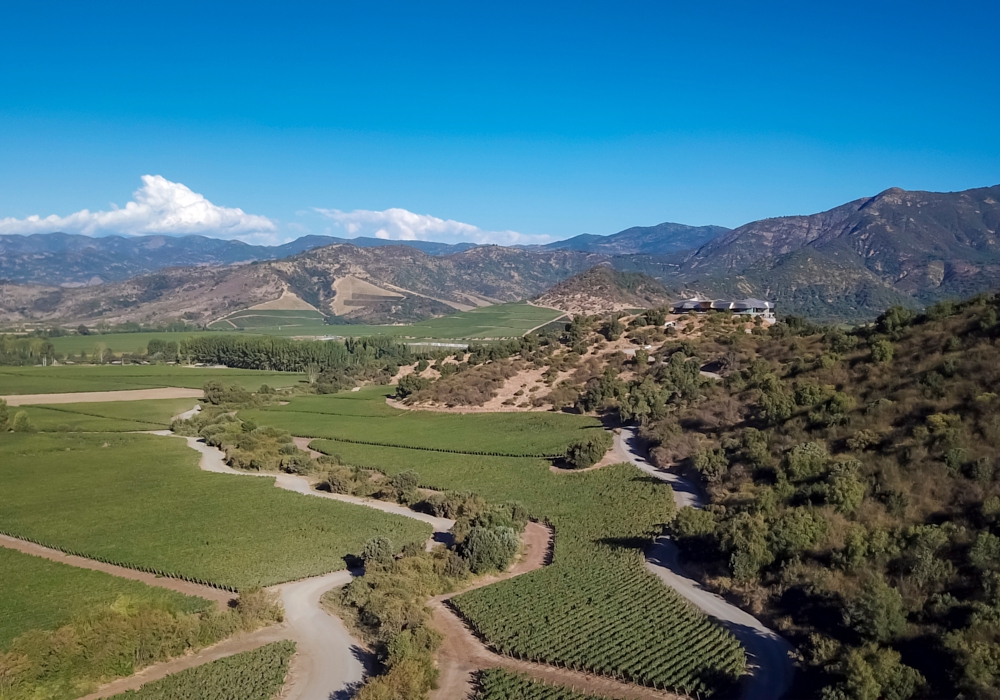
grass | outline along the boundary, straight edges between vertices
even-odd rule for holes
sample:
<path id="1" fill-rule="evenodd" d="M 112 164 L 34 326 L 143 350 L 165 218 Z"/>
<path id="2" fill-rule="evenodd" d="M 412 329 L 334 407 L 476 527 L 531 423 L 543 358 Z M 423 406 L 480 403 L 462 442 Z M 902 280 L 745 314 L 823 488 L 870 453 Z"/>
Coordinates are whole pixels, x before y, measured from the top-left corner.
<path id="1" fill-rule="evenodd" d="M 343 394 L 312 397 L 308 400 L 292 399 L 288 405 L 241 411 L 239 416 L 251 419 L 259 425 L 268 425 L 290 431 L 295 435 L 324 438 L 346 442 L 368 442 L 386 446 L 471 454 L 527 456 L 562 455 L 569 443 L 600 427 L 600 423 L 596 418 L 556 413 L 501 413 L 461 414 L 391 409 L 385 406 L 386 388 L 372 387 L 358 392 L 353 404 L 342 398 Z"/>
<path id="2" fill-rule="evenodd" d="M 478 493 L 492 503 L 519 501 L 534 518 L 551 522 L 557 532 L 553 564 L 540 570 L 459 596 L 453 600 L 494 647 L 513 654 L 529 648 L 531 656 L 549 663 L 589 668 L 596 672 L 629 676 L 639 682 L 663 685 L 709 693 L 729 684 L 745 662 L 737 641 L 643 569 L 643 547 L 672 519 L 674 508 L 671 487 L 623 463 L 587 473 L 551 473 L 547 460 L 432 452 L 431 448 L 477 447 L 484 451 L 500 448 L 528 451 L 539 447 L 526 427 L 555 419 L 562 427 L 545 426 L 549 448 L 593 424 L 583 417 L 547 413 L 466 415 L 410 411 L 389 417 L 320 414 L 321 402 L 312 405 L 309 413 L 298 410 L 295 399 L 288 406 L 254 416 L 259 424 L 274 424 L 269 417 L 296 414 L 285 426 L 301 435 L 337 433 L 360 440 L 412 445 L 424 448 L 380 446 L 318 439 L 311 442 L 315 449 L 340 456 L 346 463 L 377 468 L 391 475 L 410 469 L 417 471 L 422 486 Z M 586 625 L 588 637 L 571 647 L 547 634 L 548 630 L 561 629 L 565 636 Z M 657 667 L 634 667 L 638 658 L 628 650 L 641 647 Z M 684 658 L 685 649 L 700 641 L 708 645 L 694 658 Z M 675 657 L 688 665 L 672 671 L 668 664 Z M 375 411 L 379 394 L 373 390 L 367 393 Z M 324 403 L 331 406 L 347 395 L 341 394 Z M 663 612 L 662 616 L 647 614 L 651 610 Z"/>
<path id="3" fill-rule="evenodd" d="M 212 330 L 229 332 L 240 331 L 258 333 L 292 335 L 324 335 L 329 332 L 324 315 L 318 311 L 306 310 L 265 310 L 245 309 L 229 315 L 209 325 Z"/>
<path id="4" fill-rule="evenodd" d="M 195 667 L 147 684 L 137 691 L 131 691 L 114 696 L 112 700 L 271 700 L 281 689 L 288 671 L 289 662 L 295 651 L 295 643 L 290 641 L 281 641 Z"/>
<path id="5" fill-rule="evenodd" d="M 0 547 L 0 578 L 3 582 L 3 594 L 0 598 L 0 650 L 4 649 L 17 637 L 32 630 L 55 630 L 80 615 L 99 608 L 106 608 L 126 597 L 131 603 L 146 603 L 178 612 L 190 613 L 208 609 L 213 605 L 210 601 L 146 585 L 140 582 L 120 578 L 101 572 L 83 569 Z"/>
<path id="6" fill-rule="evenodd" d="M 262 383 L 275 388 L 293 387 L 304 377 L 300 373 L 192 367 L 172 365 L 64 365 L 52 367 L 0 367 L 0 395 L 48 393 L 66 393 L 172 387 L 201 388 L 207 380 L 218 380 L 227 385 L 236 384 L 248 389 L 258 389 Z"/>
<path id="7" fill-rule="evenodd" d="M 166 429 L 170 427 L 172 417 L 194 407 L 198 402 L 197 398 L 177 399 L 42 405 L 27 405 L 15 408 L 13 412 L 24 410 L 28 415 L 32 426 L 38 430 L 48 432 L 121 432 Z"/>
<path id="8" fill-rule="evenodd" d="M 0 442 L 0 530 L 95 559 L 177 575 L 237 589 L 276 584 L 345 568 L 344 556 L 359 553 L 369 537 L 386 536 L 399 548 L 409 542 L 423 542 L 431 533 L 424 523 L 366 508 L 275 489 L 271 478 L 204 473 L 197 467 L 198 455 L 179 438 L 105 433 L 95 435 L 11 434 Z"/>

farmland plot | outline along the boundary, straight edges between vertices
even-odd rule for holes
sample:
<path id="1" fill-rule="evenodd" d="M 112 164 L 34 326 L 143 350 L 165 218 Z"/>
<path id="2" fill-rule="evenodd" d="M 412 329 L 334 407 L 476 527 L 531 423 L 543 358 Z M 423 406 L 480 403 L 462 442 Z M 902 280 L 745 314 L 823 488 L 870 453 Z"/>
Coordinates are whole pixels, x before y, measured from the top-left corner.
<path id="1" fill-rule="evenodd" d="M 473 700 L 606 700 L 606 698 L 578 693 L 567 688 L 534 680 L 526 676 L 501 669 L 489 669 L 479 674 L 478 680 L 479 688 Z"/>
<path id="2" fill-rule="evenodd" d="M 295 644 L 289 640 L 266 645 L 254 650 L 238 654 L 195 667 L 147 684 L 140 689 L 113 696 L 112 700 L 270 700 L 280 691 L 287 674 L 289 661 L 295 650 Z"/>
<path id="3" fill-rule="evenodd" d="M 4 650 L 15 638 L 31 630 L 55 630 L 79 615 L 96 609 L 109 607 L 124 596 L 133 604 L 146 604 L 181 613 L 194 613 L 211 608 L 214 604 L 207 600 L 149 586 L 137 581 L 119 578 L 102 572 L 82 569 L 5 548 L 0 548 L 0 579 L 3 583 L 3 594 L 0 598 L 0 651 Z"/>
<path id="4" fill-rule="evenodd" d="M 39 430 L 49 432 L 122 432 L 165 429 L 170 427 L 172 417 L 195 406 L 199 401 L 190 399 L 179 399 L 47 405 L 29 405 L 17 408 L 26 412 L 33 427 Z"/>
<path id="5" fill-rule="evenodd" d="M 294 386 L 305 377 L 299 373 L 166 365 L 63 365 L 52 367 L 0 367 L 0 395 L 106 391 L 169 387 L 181 387 L 199 389 L 208 381 L 217 380 L 227 385 L 236 384 L 248 390 L 255 390 L 265 383 L 274 388 L 284 388 Z"/>
<path id="6" fill-rule="evenodd" d="M 272 479 L 264 477 L 252 479 L 203 472 L 197 467 L 198 455 L 177 438 L 144 435 L 104 434 L 11 434 L 0 443 L 0 531 L 99 560 L 238 589 L 269 585 L 345 568 L 344 556 L 359 553 L 369 537 L 387 536 L 397 549 L 410 542 L 423 542 L 431 534 L 428 524 L 366 508 L 274 489 Z"/>

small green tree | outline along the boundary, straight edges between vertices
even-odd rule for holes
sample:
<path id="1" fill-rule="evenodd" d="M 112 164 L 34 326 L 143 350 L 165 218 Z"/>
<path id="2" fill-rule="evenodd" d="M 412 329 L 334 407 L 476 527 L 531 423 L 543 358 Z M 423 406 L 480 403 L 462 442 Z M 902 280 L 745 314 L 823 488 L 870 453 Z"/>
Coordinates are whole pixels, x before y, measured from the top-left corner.
<path id="1" fill-rule="evenodd" d="M 906 624 L 906 614 L 902 597 L 899 592 L 888 584 L 879 575 L 873 575 L 864 586 L 861 593 L 846 604 L 844 615 L 845 623 L 866 640 L 884 643 L 890 641 L 902 632 Z"/>
<path id="2" fill-rule="evenodd" d="M 467 561 L 472 572 L 477 574 L 506 569 L 518 551 L 519 539 L 513 528 L 501 527 L 496 528 L 472 527 L 461 546 L 461 554 Z"/>
<path id="3" fill-rule="evenodd" d="M 7 403 L 5 399 L 0 398 L 0 430 L 6 428 L 9 418 L 9 411 Z"/>
<path id="4" fill-rule="evenodd" d="M 611 447 L 613 443 L 613 439 L 609 433 L 602 431 L 593 431 L 591 435 L 573 442 L 567 449 L 566 456 L 566 462 L 572 469 L 585 469 L 597 463 Z"/>
<path id="5" fill-rule="evenodd" d="M 873 343 L 871 347 L 871 353 L 872 359 L 875 363 L 882 364 L 888 363 L 892 361 L 894 352 L 893 344 L 889 340 L 881 339 Z"/>
<path id="6" fill-rule="evenodd" d="M 361 557 L 366 567 L 375 566 L 385 567 L 391 565 L 395 557 L 395 551 L 391 540 L 385 537 L 376 537 L 368 540 L 365 544 L 361 554 Z"/>
<path id="7" fill-rule="evenodd" d="M 429 379 L 421 377 L 416 374 L 410 374 L 401 378 L 398 383 L 396 389 L 396 397 L 399 399 L 404 399 L 413 394 L 429 387 L 431 383 Z M 438 364 L 439 370 L 448 365 Z"/>
<path id="8" fill-rule="evenodd" d="M 16 432 L 31 432 L 35 429 L 31 424 L 27 412 L 22 410 L 17 412 L 14 417 L 12 425 L 12 429 Z"/>

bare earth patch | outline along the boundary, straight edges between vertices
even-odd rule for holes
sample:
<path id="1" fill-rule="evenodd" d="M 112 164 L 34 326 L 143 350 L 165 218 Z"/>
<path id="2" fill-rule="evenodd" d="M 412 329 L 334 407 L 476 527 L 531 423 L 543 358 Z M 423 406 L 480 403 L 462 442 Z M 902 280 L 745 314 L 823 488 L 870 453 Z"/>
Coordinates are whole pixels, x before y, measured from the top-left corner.
<path id="1" fill-rule="evenodd" d="M 83 392 L 52 394 L 34 394 L 2 396 L 10 406 L 45 404 L 92 403 L 97 402 L 132 401 L 161 399 L 202 398 L 204 392 L 200 389 L 173 387 L 163 387 L 165 388 L 95 392 Z"/>

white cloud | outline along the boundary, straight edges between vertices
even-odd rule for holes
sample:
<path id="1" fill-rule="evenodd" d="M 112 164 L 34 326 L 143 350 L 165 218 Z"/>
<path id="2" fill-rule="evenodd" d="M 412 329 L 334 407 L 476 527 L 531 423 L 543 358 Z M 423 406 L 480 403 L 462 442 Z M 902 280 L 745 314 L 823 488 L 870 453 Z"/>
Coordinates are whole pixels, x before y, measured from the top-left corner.
<path id="1" fill-rule="evenodd" d="M 113 204 L 111 210 L 92 212 L 86 209 L 63 217 L 54 215 L 43 217 L 36 215 L 24 219 L 8 218 L 0 219 L 0 234 L 24 234 L 53 232 L 57 231 L 90 235 L 114 234 L 131 235 L 158 234 L 198 234 L 221 238 L 235 238 L 256 242 L 269 241 L 276 238 L 277 224 L 268 217 L 248 214 L 241 209 L 217 206 L 183 184 L 172 182 L 158 175 L 143 175 L 143 185 L 134 194 L 134 199 L 121 208 Z"/>
<path id="2" fill-rule="evenodd" d="M 545 235 L 527 235 L 512 231 L 487 231 L 470 224 L 452 220 L 445 220 L 430 215 L 418 214 L 399 208 L 393 208 L 382 211 L 358 210 L 347 212 L 336 209 L 315 208 L 317 212 L 336 223 L 348 237 L 371 236 L 381 239 L 408 241 L 418 240 L 425 241 L 430 240 L 449 243 L 466 242 L 481 244 L 493 243 L 503 245 L 548 243 L 552 237 Z"/>

